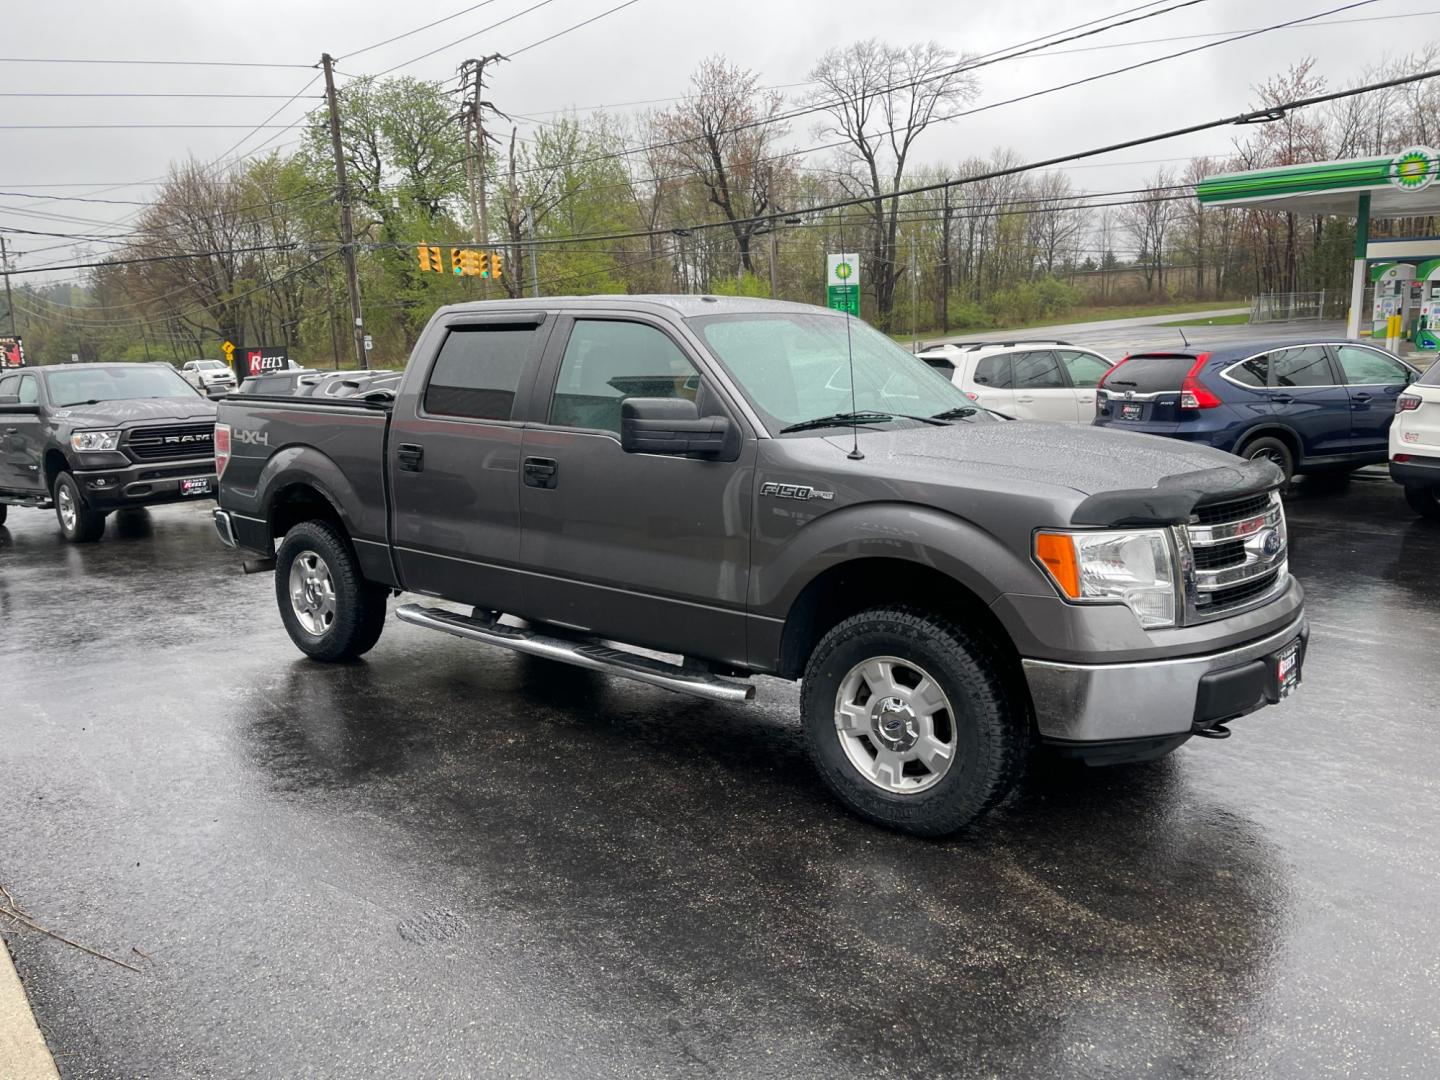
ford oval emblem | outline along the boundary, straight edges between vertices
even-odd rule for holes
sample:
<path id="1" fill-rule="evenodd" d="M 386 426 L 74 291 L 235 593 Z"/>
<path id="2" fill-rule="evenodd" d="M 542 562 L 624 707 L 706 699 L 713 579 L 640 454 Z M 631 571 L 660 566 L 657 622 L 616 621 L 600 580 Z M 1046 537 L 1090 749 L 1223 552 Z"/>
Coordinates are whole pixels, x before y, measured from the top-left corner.
<path id="1" fill-rule="evenodd" d="M 1260 538 L 1260 549 L 1266 557 L 1273 557 L 1278 554 L 1281 548 L 1281 539 L 1278 530 L 1271 528 L 1265 530 Z"/>

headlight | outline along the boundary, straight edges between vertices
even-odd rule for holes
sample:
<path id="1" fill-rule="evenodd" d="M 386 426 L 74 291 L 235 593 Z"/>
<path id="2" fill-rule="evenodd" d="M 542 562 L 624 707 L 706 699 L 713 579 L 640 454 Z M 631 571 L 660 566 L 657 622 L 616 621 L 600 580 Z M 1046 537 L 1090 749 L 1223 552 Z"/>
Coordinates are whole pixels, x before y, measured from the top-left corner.
<path id="1" fill-rule="evenodd" d="M 105 431 L 82 431 L 73 433 L 71 437 L 72 448 L 77 451 L 113 451 L 118 448 L 121 432 L 117 430 Z"/>
<path id="2" fill-rule="evenodd" d="M 1176 619 L 1176 596 L 1173 559 L 1167 535 L 1162 529 L 1089 532 L 1039 532 L 1035 538 L 1035 555 L 1065 597 L 1079 603 L 1123 603 L 1133 611 L 1143 628 L 1173 627 Z"/>

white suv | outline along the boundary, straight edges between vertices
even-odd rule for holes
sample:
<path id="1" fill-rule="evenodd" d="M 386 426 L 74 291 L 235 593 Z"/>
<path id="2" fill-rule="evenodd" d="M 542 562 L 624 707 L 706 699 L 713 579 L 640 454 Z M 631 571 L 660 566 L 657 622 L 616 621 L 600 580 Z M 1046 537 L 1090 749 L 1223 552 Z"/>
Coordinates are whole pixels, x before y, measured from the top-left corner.
<path id="1" fill-rule="evenodd" d="M 1060 341 L 1016 341 L 931 346 L 919 352 L 918 357 L 948 378 L 972 399 L 985 407 L 1017 419 L 1052 421 L 1090 424 L 1095 416 L 1096 385 L 1114 364 L 1099 352 Z"/>
<path id="2" fill-rule="evenodd" d="M 184 379 L 201 392 L 211 396 L 232 391 L 236 388 L 236 379 L 230 368 L 223 362 L 216 360 L 195 360 L 184 363 L 179 372 Z"/>
<path id="3" fill-rule="evenodd" d="M 1404 486 L 1407 500 L 1416 512 L 1433 520 L 1440 520 L 1440 360 L 1436 360 L 1426 372 L 1396 400 L 1396 417 L 1390 427 L 1388 451 L 1392 478 Z"/>

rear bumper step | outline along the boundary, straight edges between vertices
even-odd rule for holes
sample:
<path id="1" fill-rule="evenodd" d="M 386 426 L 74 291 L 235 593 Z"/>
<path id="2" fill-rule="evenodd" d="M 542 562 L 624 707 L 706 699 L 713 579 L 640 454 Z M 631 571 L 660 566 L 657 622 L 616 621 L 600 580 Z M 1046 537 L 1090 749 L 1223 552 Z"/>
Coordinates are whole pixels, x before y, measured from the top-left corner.
<path id="1" fill-rule="evenodd" d="M 593 637 L 570 640 L 537 633 L 525 629 L 474 619 L 450 610 L 407 604 L 396 608 L 396 616 L 406 623 L 532 655 L 717 701 L 744 702 L 752 699 L 756 690 L 753 685 L 683 668 L 676 665 L 613 647 Z"/>

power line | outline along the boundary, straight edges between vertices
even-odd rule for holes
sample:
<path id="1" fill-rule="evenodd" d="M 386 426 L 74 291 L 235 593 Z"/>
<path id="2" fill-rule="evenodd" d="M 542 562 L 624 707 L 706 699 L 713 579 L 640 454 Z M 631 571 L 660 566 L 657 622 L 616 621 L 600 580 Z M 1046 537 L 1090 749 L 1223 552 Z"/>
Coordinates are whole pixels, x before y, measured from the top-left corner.
<path id="1" fill-rule="evenodd" d="M 507 59 L 512 58 L 564 35 L 588 25 L 637 3 L 640 0 L 626 0 L 624 2 L 581 22 L 565 28 L 511 52 L 507 54 Z"/>
<path id="2" fill-rule="evenodd" d="M 456 39 L 443 45 L 379 72 L 371 77 L 377 79 L 422 60 L 486 33 L 554 2 L 554 0 L 539 0 L 539 2 L 481 29 Z"/>
<path id="3" fill-rule="evenodd" d="M 170 66 L 230 67 L 287 69 L 312 67 L 314 65 L 258 62 L 178 60 L 168 59 L 67 58 L 5 57 L 0 57 L 0 64 L 21 63 L 73 64 L 88 65 L 106 64 L 115 65 Z"/>
<path id="4" fill-rule="evenodd" d="M 438 19 L 424 25 L 364 47 L 346 53 L 335 58 L 337 63 L 365 52 L 376 49 L 414 35 L 489 5 L 495 0 L 482 0 L 482 2 L 474 4 L 450 15 Z"/>

